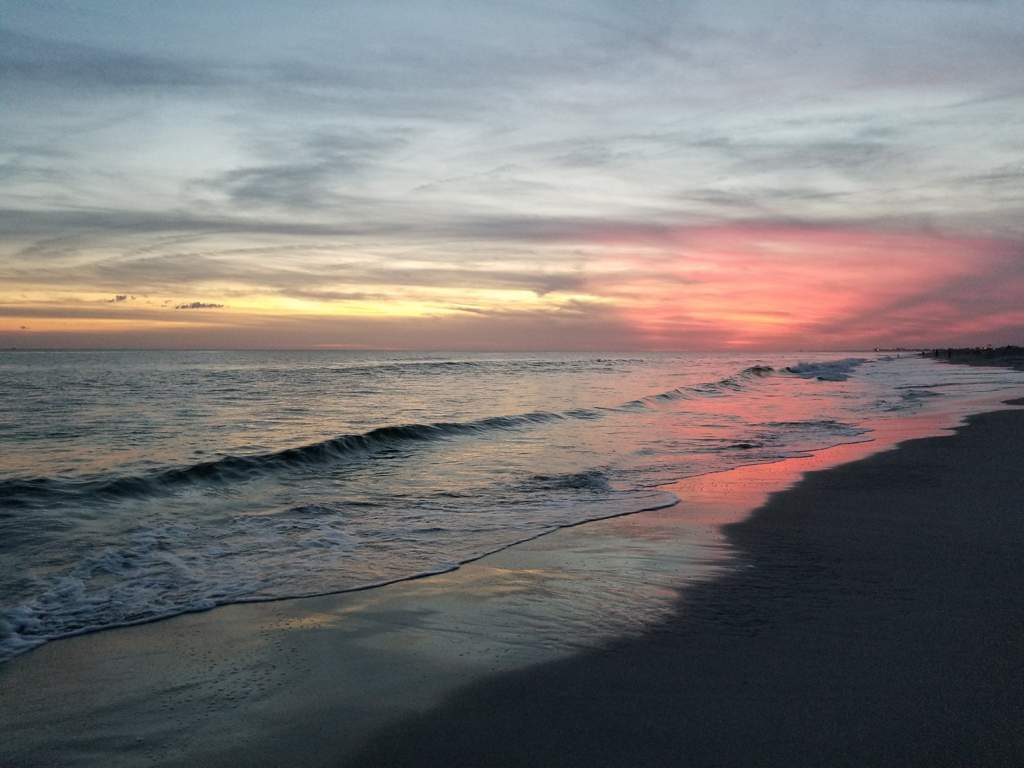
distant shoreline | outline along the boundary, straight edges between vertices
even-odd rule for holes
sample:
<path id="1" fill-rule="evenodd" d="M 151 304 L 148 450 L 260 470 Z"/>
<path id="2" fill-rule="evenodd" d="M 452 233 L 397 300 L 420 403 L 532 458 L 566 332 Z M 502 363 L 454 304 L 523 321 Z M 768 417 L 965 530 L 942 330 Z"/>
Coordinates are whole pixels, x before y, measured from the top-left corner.
<path id="1" fill-rule="evenodd" d="M 976 366 L 995 367 L 1005 367 L 1017 370 L 1024 370 L 1024 347 L 1014 346 L 1003 347 L 967 348 L 951 348 L 935 349 L 922 351 L 922 356 L 929 357 L 944 362 Z"/>

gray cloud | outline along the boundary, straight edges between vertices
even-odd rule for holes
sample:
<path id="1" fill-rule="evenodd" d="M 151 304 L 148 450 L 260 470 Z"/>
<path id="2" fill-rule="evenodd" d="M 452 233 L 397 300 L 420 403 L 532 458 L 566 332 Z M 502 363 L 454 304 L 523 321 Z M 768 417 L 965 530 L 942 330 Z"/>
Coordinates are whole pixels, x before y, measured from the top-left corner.
<path id="1" fill-rule="evenodd" d="M 367 204 L 365 198 L 342 194 L 337 187 L 342 183 L 352 183 L 354 177 L 368 168 L 387 153 L 403 146 L 401 135 L 349 133 L 345 134 L 320 131 L 296 141 L 273 144 L 263 148 L 263 153 L 278 158 L 275 162 L 237 168 L 220 174 L 211 179 L 193 182 L 196 189 L 225 194 L 236 207 L 267 206 L 311 210 L 346 204 L 356 206 Z"/>
<path id="2" fill-rule="evenodd" d="M 246 287 L 244 292 L 274 294 L 303 299 L 334 301 L 384 299 L 387 295 L 382 291 L 350 290 L 323 287 L 325 283 L 332 285 L 377 286 L 384 288 L 494 288 L 524 290 L 540 295 L 558 291 L 579 291 L 586 287 L 586 279 L 578 272 L 533 269 L 528 263 L 516 269 L 469 262 L 461 266 L 448 263 L 433 266 L 429 261 L 413 266 L 383 258 L 371 260 L 367 258 L 341 254 L 311 258 L 310 253 L 319 253 L 314 245 L 299 246 L 283 244 L 262 249 L 151 253 L 83 262 L 75 249 L 71 249 L 76 279 L 80 284 L 102 289 L 130 283 L 139 292 L 175 292 L 185 287 L 215 281 Z M 48 260 L 36 260 L 16 268 L 0 269 L 0 274 L 14 281 L 28 281 L 38 285 L 60 286 L 66 282 L 68 266 L 62 255 Z"/>
<path id="3" fill-rule="evenodd" d="M 208 303 L 196 301 L 178 304 L 173 307 L 177 310 L 192 310 L 215 309 L 219 309 L 224 308 L 225 305 L 216 303 Z"/>
<path id="4" fill-rule="evenodd" d="M 719 137 L 694 143 L 696 148 L 717 150 L 726 158 L 732 173 L 754 173 L 824 169 L 848 175 L 868 175 L 881 172 L 888 173 L 897 165 L 905 162 L 905 152 L 892 143 L 878 140 L 839 139 L 824 141 L 792 140 L 787 142 L 741 141 L 728 137 Z"/>
<path id="5" fill-rule="evenodd" d="M 70 89 L 101 89 L 118 90 L 136 88 L 154 88 L 209 86 L 223 82 L 222 78 L 210 67 L 167 57 L 160 57 L 109 49 L 63 40 L 44 38 L 0 28 L 0 85 L 14 85 L 53 86 Z"/>
<path id="6" fill-rule="evenodd" d="M 190 233 L 261 234 L 338 237 L 380 234 L 380 226 L 337 223 L 278 220 L 226 215 L 215 215 L 186 211 L 152 211 L 129 209 L 72 209 L 22 210 L 0 208 L 0 236 L 15 237 L 29 237 L 62 233 L 61 237 L 70 237 L 79 234 L 150 234 L 163 236 L 167 233 Z M 51 242 L 58 238 L 46 238 Z"/>
<path id="7" fill-rule="evenodd" d="M 286 347 L 427 348 L 453 350 L 523 350 L 576 348 L 602 350 L 644 347 L 644 339 L 614 309 L 601 305 L 577 303 L 568 309 L 541 311 L 462 313 L 426 318 L 383 318 L 308 316 L 240 316 L 236 314 L 211 312 L 203 315 L 203 345 L 207 347 L 253 348 Z M 163 348 L 195 348 L 194 330 L 170 325 L 160 329 L 141 331 L 124 330 L 115 334 L 85 330 L 74 333 L 73 340 L 77 346 L 104 347 L 119 339 L 122 345 Z M 17 312 L 0 305 L 0 316 L 93 317 L 70 308 L 57 310 L 53 313 Z M 42 347 L 68 345 L 68 333 L 34 332 L 33 344 Z M 141 320 L 157 320 L 162 316 L 156 310 L 135 315 Z M 17 343 L 18 338 L 0 332 L 0 343 Z M 123 319 L 126 315 L 111 308 L 109 316 Z"/>

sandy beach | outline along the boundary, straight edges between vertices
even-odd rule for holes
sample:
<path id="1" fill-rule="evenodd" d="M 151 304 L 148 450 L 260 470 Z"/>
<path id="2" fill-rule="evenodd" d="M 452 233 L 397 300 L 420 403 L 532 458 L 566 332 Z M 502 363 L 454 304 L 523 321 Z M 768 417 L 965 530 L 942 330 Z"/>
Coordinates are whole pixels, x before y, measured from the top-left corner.
<path id="1" fill-rule="evenodd" d="M 806 477 L 797 487 L 774 497 L 747 521 L 727 527 L 727 536 L 749 566 L 684 593 L 677 614 L 640 637 L 613 644 L 601 651 L 507 676 L 460 693 L 443 707 L 382 733 L 351 765 L 531 765 L 540 762 L 551 765 L 1019 765 L 1024 749 L 1024 578 L 1020 557 L 1024 539 L 1023 412 L 1000 412 L 975 416 L 954 436 L 911 441 L 897 450 Z"/>
<path id="2" fill-rule="evenodd" d="M 807 457 L 698 477 L 669 486 L 683 500 L 675 507 L 566 529 L 444 575 L 359 593 L 226 608 L 53 643 L 0 668 L 0 710 L 8 727 L 0 758 L 2 765 L 617 765 L 687 763 L 694 765 L 1016 765 L 1024 731 L 1024 610 L 1018 552 L 1024 539 L 1021 430 L 1024 412 L 1002 411 L 974 417 L 953 436 L 901 441 L 944 431 L 949 417 L 907 418 L 869 443 L 845 445 Z"/>

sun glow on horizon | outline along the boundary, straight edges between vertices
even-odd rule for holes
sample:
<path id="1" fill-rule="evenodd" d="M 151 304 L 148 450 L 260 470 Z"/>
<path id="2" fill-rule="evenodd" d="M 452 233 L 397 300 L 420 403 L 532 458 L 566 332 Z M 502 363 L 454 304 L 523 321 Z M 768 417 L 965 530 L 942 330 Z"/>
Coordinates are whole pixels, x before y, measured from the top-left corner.
<path id="1" fill-rule="evenodd" d="M 202 282 L 187 295 L 50 292 L 30 285 L 1 299 L 0 332 L 31 339 L 58 333 L 71 340 L 100 334 L 148 334 L 159 344 L 162 335 L 196 331 L 198 337 L 234 332 L 239 339 L 262 340 L 261 328 L 276 327 L 282 345 L 303 346 L 303 335 L 319 322 L 332 331 L 356 323 L 369 338 L 341 344 L 371 344 L 374 324 L 386 329 L 390 343 L 402 346 L 402 328 L 410 323 L 458 324 L 486 340 L 488 327 L 496 322 L 519 323 L 523 334 L 543 334 L 547 323 L 590 327 L 605 323 L 637 348 L 724 347 L 774 347 L 812 344 L 851 347 L 904 339 L 909 343 L 929 343 L 928 334 L 940 323 L 972 332 L 1020 322 L 1021 312 L 1003 307 L 972 307 L 979 313 L 969 322 L 956 319 L 963 286 L 980 271 L 1004 274 L 1018 256 L 1014 244 L 1002 240 L 839 228 L 740 226 L 672 228 L 631 240 L 622 232 L 611 238 L 599 227 L 593 237 L 582 231 L 575 246 L 588 249 L 585 266 L 574 273 L 553 274 L 546 289 L 474 286 L 472 268 L 457 273 L 457 285 L 444 285 L 445 273 L 429 266 L 402 267 L 398 274 L 410 282 L 333 283 L 291 292 L 269 292 L 248 280 L 241 264 L 237 281 Z M 1024 290 L 1024 278 L 1010 273 L 999 286 L 1004 293 Z M 486 283 L 493 273 L 483 269 L 480 280 Z M 432 346 L 445 346 L 443 333 Z"/>

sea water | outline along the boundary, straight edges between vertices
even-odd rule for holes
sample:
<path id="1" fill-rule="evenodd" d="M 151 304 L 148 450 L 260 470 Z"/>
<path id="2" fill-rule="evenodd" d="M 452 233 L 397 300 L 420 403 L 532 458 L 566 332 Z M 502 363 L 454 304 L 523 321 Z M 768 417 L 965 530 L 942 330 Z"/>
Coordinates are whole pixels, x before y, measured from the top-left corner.
<path id="1" fill-rule="evenodd" d="M 839 443 L 871 439 L 870 423 L 993 393 L 1020 391 L 1024 372 L 947 365 L 913 355 L 849 354 L 425 354 L 334 351 L 268 352 L 17 351 L 0 353 L 0 661 L 59 637 L 132 624 L 225 604 L 354 590 L 437 572 L 562 527 L 676 503 L 660 486 L 687 476 L 804 454 Z"/>

